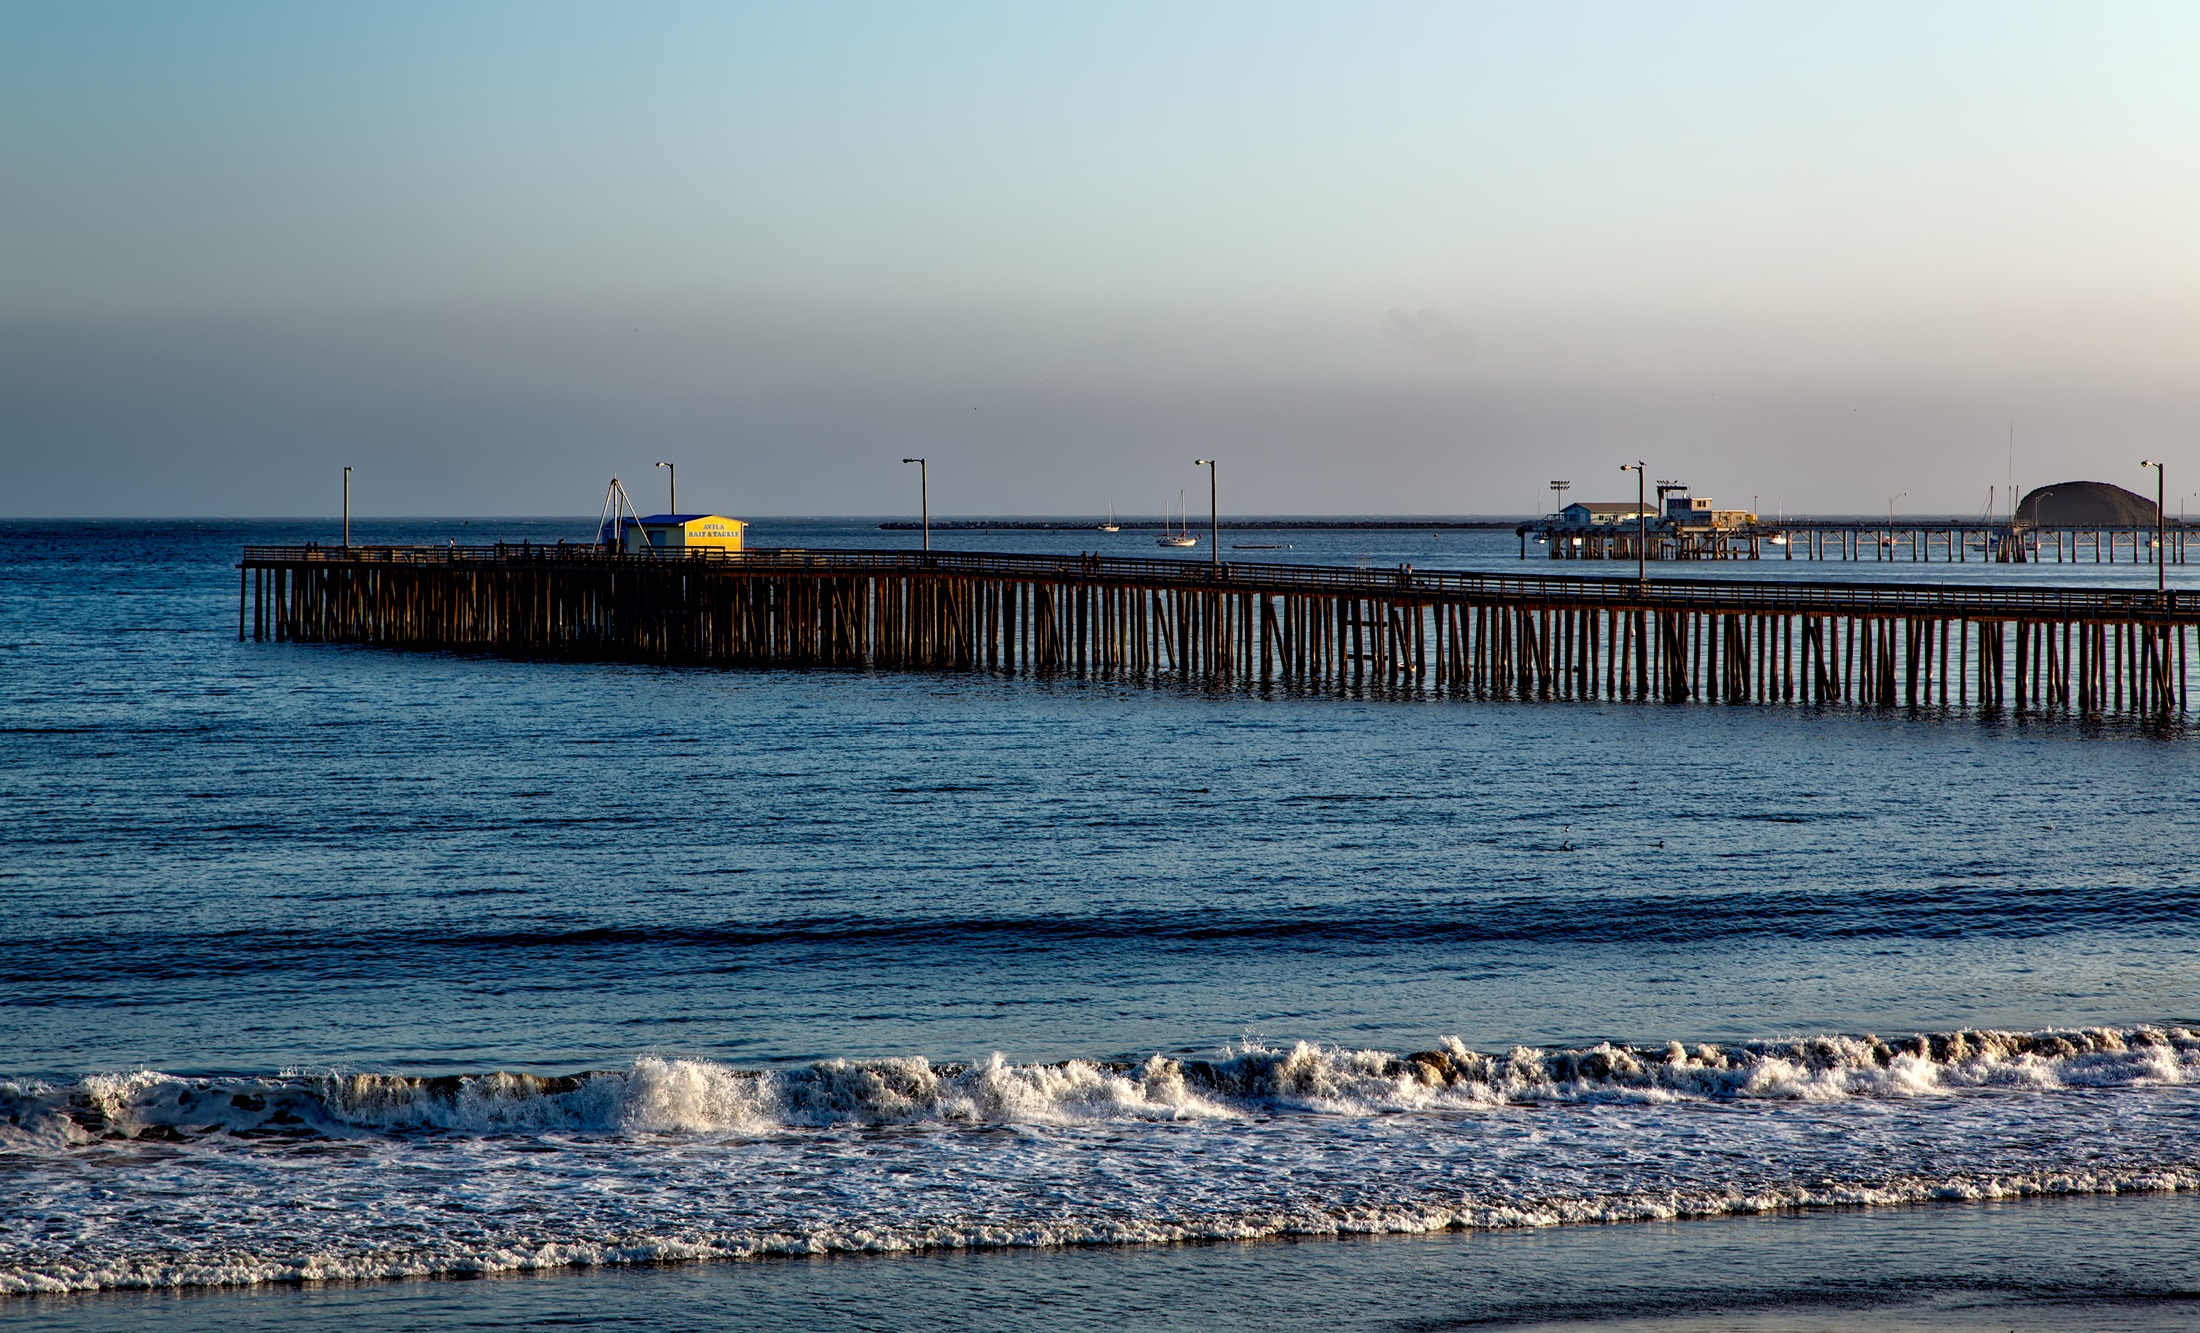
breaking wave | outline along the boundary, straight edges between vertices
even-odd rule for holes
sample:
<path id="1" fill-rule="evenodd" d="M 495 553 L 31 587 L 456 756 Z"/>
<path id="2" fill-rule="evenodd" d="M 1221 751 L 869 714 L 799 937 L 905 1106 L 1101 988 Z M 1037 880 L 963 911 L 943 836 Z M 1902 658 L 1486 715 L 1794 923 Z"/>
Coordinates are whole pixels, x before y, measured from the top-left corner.
<path id="1" fill-rule="evenodd" d="M 552 1077 L 499 1073 L 426 1079 L 387 1074 L 184 1077 L 151 1071 L 90 1077 L 65 1086 L 0 1083 L 0 1157 L 19 1185 L 0 1250 L 0 1294 L 466 1274 L 574 1266 L 849 1252 L 1112 1244 L 1528 1227 L 1938 1201 L 2200 1189 L 2194 1114 L 2200 1091 L 2200 1033 L 2167 1026 L 2058 1032 L 1959 1031 L 1898 1038 L 1830 1036 L 1757 1043 L 1472 1051 L 1456 1040 L 1407 1054 L 1313 1046 L 1230 1048 L 1204 1059 L 947 1064 L 909 1058 L 761 1069 L 651 1055 L 621 1070 Z"/>
<path id="2" fill-rule="evenodd" d="M 179 1141 L 215 1134 L 275 1138 L 430 1132 L 485 1135 L 549 1132 L 643 1135 L 767 1135 L 827 1127 L 940 1124 L 1059 1125 L 1123 1120 L 1184 1120 L 1305 1114 L 1357 1116 L 1547 1104 L 1923 1097 L 1988 1088 L 2039 1091 L 2200 1083 L 2200 1034 L 2171 1027 L 2060 1032 L 1961 1031 L 1896 1038 L 1829 1036 L 1731 1045 L 1599 1046 L 1482 1053 L 1451 1039 L 1410 1055 L 1309 1045 L 1230 1048 L 1214 1058 L 1105 1062 L 935 1064 L 920 1058 L 822 1061 L 800 1069 L 743 1069 L 701 1059 L 643 1056 L 628 1069 L 552 1077 L 502 1072 L 430 1078 L 385 1074 L 296 1074 L 272 1077 L 181 1077 L 152 1071 L 88 1077 L 71 1086 L 0 1082 L 0 1149 L 124 1140 Z"/>

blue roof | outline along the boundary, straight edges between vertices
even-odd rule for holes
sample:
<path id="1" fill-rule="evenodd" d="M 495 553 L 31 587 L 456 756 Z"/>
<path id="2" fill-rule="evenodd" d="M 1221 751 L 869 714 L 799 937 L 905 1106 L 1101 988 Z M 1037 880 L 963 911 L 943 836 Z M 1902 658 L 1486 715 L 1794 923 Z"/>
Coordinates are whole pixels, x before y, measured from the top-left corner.
<path id="1" fill-rule="evenodd" d="M 712 513 L 684 513 L 682 514 L 656 514 L 644 517 L 639 520 L 642 525 L 651 526 L 663 526 L 712 518 L 722 519 L 729 522 L 746 522 L 723 515 Z M 630 516 L 623 516 L 618 520 L 622 528 L 635 526 L 637 520 Z"/>

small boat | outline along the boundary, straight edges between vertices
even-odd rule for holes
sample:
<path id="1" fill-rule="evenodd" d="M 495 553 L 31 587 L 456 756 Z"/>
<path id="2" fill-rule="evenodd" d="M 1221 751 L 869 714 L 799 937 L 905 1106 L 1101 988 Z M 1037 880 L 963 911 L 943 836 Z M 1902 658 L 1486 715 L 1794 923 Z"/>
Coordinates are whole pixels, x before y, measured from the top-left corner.
<path id="1" fill-rule="evenodd" d="M 1196 547 L 1198 539 L 1188 533 L 1188 521 L 1180 517 L 1179 526 L 1174 530 L 1165 530 L 1164 534 L 1156 539 L 1157 546 L 1175 548 L 1187 548 Z M 1184 502 L 1184 492 L 1180 489 L 1180 516 Z"/>
<path id="2" fill-rule="evenodd" d="M 1097 527 L 1099 531 L 1113 533 L 1121 531 L 1121 527 L 1113 514 L 1112 500 L 1109 504 L 1107 520 Z"/>

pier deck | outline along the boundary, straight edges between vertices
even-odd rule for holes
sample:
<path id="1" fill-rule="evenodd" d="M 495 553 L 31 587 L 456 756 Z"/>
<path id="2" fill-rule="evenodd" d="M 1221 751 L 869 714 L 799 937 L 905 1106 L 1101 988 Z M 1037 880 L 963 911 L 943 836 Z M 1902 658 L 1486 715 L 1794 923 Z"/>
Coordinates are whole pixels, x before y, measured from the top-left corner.
<path id="1" fill-rule="evenodd" d="M 239 638 L 678 663 L 1105 674 L 1227 685 L 1277 683 L 1312 689 L 1408 691 L 1460 697 L 1935 705 L 2169 716 L 2187 710 L 2190 642 L 2200 626 L 2200 596 L 2142 590 L 1514 575 L 1160 559 L 867 550 L 618 554 L 591 546 L 247 547 L 240 563 Z"/>

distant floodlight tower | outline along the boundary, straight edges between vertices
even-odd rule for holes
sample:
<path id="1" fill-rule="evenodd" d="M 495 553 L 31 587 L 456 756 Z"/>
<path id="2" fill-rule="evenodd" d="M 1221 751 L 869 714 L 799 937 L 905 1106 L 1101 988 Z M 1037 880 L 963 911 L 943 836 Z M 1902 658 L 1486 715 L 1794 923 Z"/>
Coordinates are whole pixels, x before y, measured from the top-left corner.
<path id="1" fill-rule="evenodd" d="M 1552 480 L 1548 483 L 1555 496 L 1554 513 L 1562 512 L 1564 508 L 1563 494 L 1572 486 L 1570 480 Z"/>

